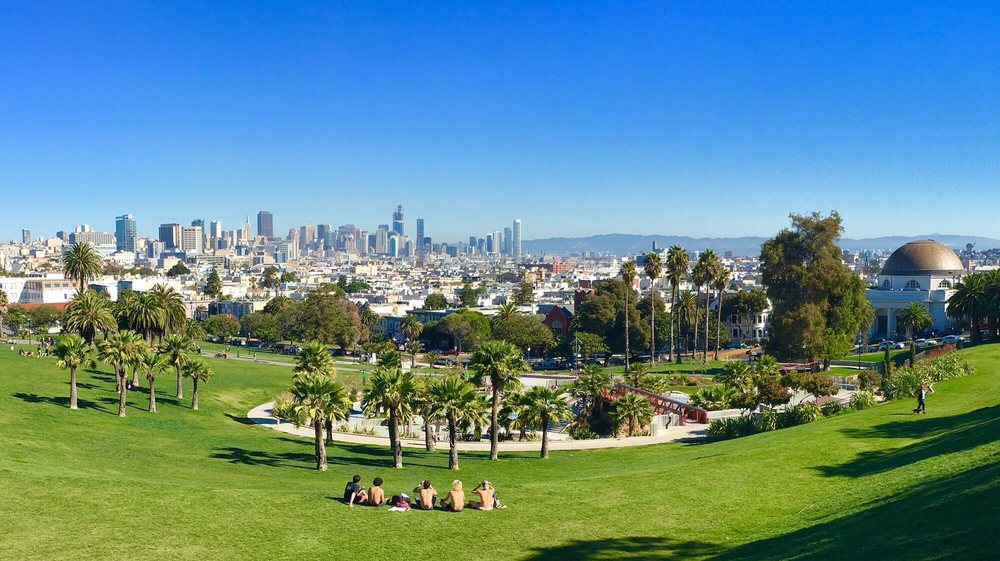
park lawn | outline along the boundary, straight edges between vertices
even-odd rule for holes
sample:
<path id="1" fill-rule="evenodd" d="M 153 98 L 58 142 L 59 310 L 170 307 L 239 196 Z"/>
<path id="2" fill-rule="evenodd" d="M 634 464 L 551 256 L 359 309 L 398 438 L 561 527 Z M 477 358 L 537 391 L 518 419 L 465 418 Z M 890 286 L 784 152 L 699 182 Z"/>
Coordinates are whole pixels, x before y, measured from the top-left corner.
<path id="1" fill-rule="evenodd" d="M 245 423 L 244 414 L 289 384 L 290 368 L 211 358 L 217 376 L 201 388 L 201 411 L 189 410 L 189 381 L 182 404 L 172 397 L 173 374 L 162 374 L 157 381 L 160 413 L 145 413 L 146 392 L 131 392 L 127 419 L 115 416 L 117 398 L 107 367 L 80 373 L 81 410 L 67 410 L 67 373 L 55 369 L 52 358 L 30 359 L 0 348 L 0 559 L 399 559 L 660 559 L 981 559 L 993 557 L 1000 518 L 1000 344 L 963 351 L 979 368 L 976 375 L 937 384 L 925 416 L 912 416 L 910 401 L 894 402 L 869 410 L 838 415 L 812 424 L 715 444 L 675 444 L 591 451 L 556 452 L 545 462 L 532 453 L 502 454 L 501 462 L 488 462 L 482 454 L 461 454 L 462 471 L 448 472 L 446 453 L 405 450 L 405 469 L 388 469 L 389 453 L 380 447 L 334 444 L 328 473 L 314 471 L 311 442 Z M 388 512 L 379 508 L 348 508 L 337 501 L 346 480 L 353 474 L 385 477 L 388 492 L 408 490 L 426 476 L 441 490 L 456 475 L 470 488 L 481 478 L 493 480 L 510 509 L 488 513 Z"/>

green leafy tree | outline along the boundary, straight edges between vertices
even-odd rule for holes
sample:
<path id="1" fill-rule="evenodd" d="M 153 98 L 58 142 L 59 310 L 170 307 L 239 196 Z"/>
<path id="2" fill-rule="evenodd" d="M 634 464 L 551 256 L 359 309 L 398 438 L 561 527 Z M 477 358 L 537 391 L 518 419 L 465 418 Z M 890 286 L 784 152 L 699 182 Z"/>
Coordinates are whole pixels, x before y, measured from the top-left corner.
<path id="1" fill-rule="evenodd" d="M 323 375 L 334 377 L 336 373 L 335 362 L 332 355 L 326 345 L 318 342 L 310 342 L 303 345 L 296 356 L 295 363 L 293 370 L 295 377 L 306 374 Z"/>
<path id="2" fill-rule="evenodd" d="M 69 409 L 74 410 L 78 409 L 78 396 L 76 372 L 80 366 L 94 366 L 94 361 L 91 357 L 92 347 L 81 337 L 74 335 L 62 336 L 53 349 L 53 355 L 58 359 L 56 365 L 61 369 L 68 369 L 70 373 L 70 390 Z"/>
<path id="3" fill-rule="evenodd" d="M 4 319 L 8 311 L 9 305 L 9 300 L 7 295 L 5 291 L 0 287 L 0 337 L 4 336 L 5 332 L 4 329 Z"/>
<path id="4" fill-rule="evenodd" d="M 725 291 L 729 284 L 729 273 L 726 269 L 722 267 L 720 261 L 720 267 L 713 282 L 713 287 L 716 291 L 717 295 L 717 300 L 716 309 L 717 313 L 716 326 L 716 343 L 714 349 L 714 360 L 719 360 L 719 352 L 723 344 L 722 335 L 722 319 L 724 296 Z"/>
<path id="5" fill-rule="evenodd" d="M 340 297 L 333 289 L 334 285 L 325 285 L 310 292 L 300 306 L 296 323 L 292 328 L 292 335 L 299 335 L 299 339 L 309 341 L 317 341 L 327 344 L 336 344 L 345 349 L 350 348 L 358 338 L 361 327 L 361 320 L 357 305 Z"/>
<path id="6" fill-rule="evenodd" d="M 404 371 L 396 364 L 382 364 L 378 365 L 369 380 L 362 403 L 363 410 L 369 415 L 386 414 L 389 432 L 390 446 L 393 452 L 394 468 L 403 468 L 402 448 L 398 432 L 400 423 L 408 419 L 412 411 L 413 398 L 416 393 L 416 386 L 412 374 Z"/>
<path id="7" fill-rule="evenodd" d="M 460 423 L 478 417 L 481 407 L 481 402 L 478 396 L 475 386 L 457 377 L 449 376 L 432 381 L 428 389 L 431 414 L 435 417 L 445 419 L 448 425 L 449 443 L 449 469 L 458 470 L 459 466 L 457 447 L 457 434 Z"/>
<path id="8" fill-rule="evenodd" d="M 711 292 L 716 276 L 720 274 L 722 269 L 722 264 L 720 258 L 712 249 L 708 249 L 700 254 L 692 272 L 692 278 L 695 285 L 700 289 L 701 286 L 705 286 L 705 321 L 704 325 L 705 333 L 704 337 L 705 345 L 705 349 L 703 355 L 703 361 L 707 361 L 707 357 L 709 348 L 709 327 L 710 302 Z M 697 332 L 696 335 L 696 343 L 695 347 L 697 348 Z"/>
<path id="9" fill-rule="evenodd" d="M 213 371 L 204 360 L 197 358 L 192 358 L 183 366 L 183 373 L 185 377 L 192 379 L 193 384 L 192 397 L 192 410 L 199 410 L 199 383 L 207 383 L 214 375 Z"/>
<path id="10" fill-rule="evenodd" d="M 156 413 L 156 402 L 155 381 L 157 373 L 170 367 L 165 361 L 164 356 L 150 352 L 143 354 L 140 366 L 145 373 L 148 384 L 149 391 L 148 412 L 152 413 Z"/>
<path id="11" fill-rule="evenodd" d="M 825 218 L 817 212 L 806 216 L 791 215 L 792 227 L 784 229 L 774 238 L 764 242 L 761 253 L 761 271 L 768 298 L 773 305 L 772 328 L 768 344 L 769 352 L 781 358 L 798 358 L 804 356 L 810 359 L 847 353 L 861 325 L 865 285 L 842 261 L 842 250 L 835 244 L 842 231 L 839 213 L 833 212 Z"/>
<path id="12" fill-rule="evenodd" d="M 204 291 L 205 294 L 210 297 L 217 297 L 221 295 L 222 291 L 222 281 L 217 269 L 213 268 L 209 274 L 205 284 Z"/>
<path id="13" fill-rule="evenodd" d="M 465 282 L 463 286 L 459 291 L 459 300 L 462 306 L 467 307 L 473 307 L 478 305 L 478 297 L 479 293 L 477 289 L 472 286 L 470 282 Z"/>
<path id="14" fill-rule="evenodd" d="M 140 294 L 128 308 L 127 319 L 130 328 L 138 332 L 151 343 L 155 333 L 163 330 L 166 323 L 166 315 L 159 299 L 151 292 Z"/>
<path id="15" fill-rule="evenodd" d="M 408 341 L 416 340 L 420 335 L 423 329 L 422 323 L 413 314 L 407 314 L 400 323 L 399 329 Z"/>
<path id="16" fill-rule="evenodd" d="M 182 262 L 178 261 L 167 271 L 166 275 L 169 277 L 174 277 L 179 276 L 186 275 L 191 273 L 190 269 Z"/>
<path id="17" fill-rule="evenodd" d="M 416 354 L 420 353 L 423 349 L 423 344 L 417 339 L 407 341 L 404 345 L 404 350 L 410 355 L 411 359 L 411 368 L 415 368 L 415 360 Z"/>
<path id="18" fill-rule="evenodd" d="M 648 400 L 634 393 L 627 393 L 614 402 L 615 410 L 612 417 L 617 427 L 627 426 L 627 436 L 630 437 L 634 436 L 636 427 L 640 427 L 650 422 L 653 416 L 653 410 Z"/>
<path id="19" fill-rule="evenodd" d="M 39 306 L 39 307 L 29 310 L 28 315 L 31 324 L 36 333 L 45 336 L 53 326 L 57 325 L 62 319 L 62 314 L 54 308 L 47 306 Z"/>
<path id="20" fill-rule="evenodd" d="M 156 284 L 148 293 L 157 301 L 162 312 L 162 322 L 156 330 L 161 342 L 164 336 L 183 331 L 187 324 L 187 312 L 183 299 L 180 294 L 171 287 L 161 284 Z"/>
<path id="21" fill-rule="evenodd" d="M 973 273 L 964 277 L 961 282 L 955 285 L 953 294 L 948 299 L 946 310 L 948 317 L 965 320 L 969 324 L 971 341 L 978 342 L 982 340 L 982 334 L 980 329 L 981 321 L 991 306 L 995 292 L 990 285 L 990 277 L 983 273 Z"/>
<path id="22" fill-rule="evenodd" d="M 470 365 L 476 374 L 477 381 L 482 384 L 488 381 L 492 391 L 490 424 L 491 433 L 490 460 L 497 460 L 497 453 L 498 431 L 499 427 L 498 420 L 502 396 L 506 394 L 517 390 L 520 386 L 520 373 L 527 369 L 520 352 L 514 345 L 505 341 L 487 341 L 481 345 L 472 358 Z"/>
<path id="23" fill-rule="evenodd" d="M 559 391 L 543 386 L 536 386 L 525 392 L 523 400 L 523 409 L 531 419 L 541 427 L 542 435 L 540 458 L 548 458 L 548 428 L 550 423 L 557 423 L 562 420 L 571 418 L 572 414 L 567 401 Z"/>
<path id="24" fill-rule="evenodd" d="M 101 259 L 94 247 L 88 243 L 78 243 L 72 245 L 62 254 L 62 263 L 65 277 L 75 281 L 79 287 L 79 292 L 87 291 L 87 281 L 102 274 Z"/>
<path id="25" fill-rule="evenodd" d="M 553 334 L 551 329 L 547 326 L 535 315 L 516 315 L 505 320 L 498 321 L 493 325 L 492 335 L 495 339 L 507 341 L 524 351 L 530 348 L 543 352 L 553 343 Z"/>
<path id="26" fill-rule="evenodd" d="M 230 315 L 220 314 L 210 316 L 204 320 L 203 325 L 207 333 L 213 336 L 229 338 L 234 336 L 240 332 L 240 322 Z"/>
<path id="27" fill-rule="evenodd" d="M 604 396 L 614 388 L 614 384 L 611 373 L 597 365 L 592 364 L 584 367 L 582 375 L 574 383 L 571 390 L 574 396 L 583 400 L 584 416 L 588 418 L 603 405 Z"/>
<path id="28" fill-rule="evenodd" d="M 535 300 L 534 287 L 533 283 L 524 280 L 518 287 L 513 296 L 513 303 L 518 306 L 529 304 Z"/>
<path id="29" fill-rule="evenodd" d="M 88 345 L 93 345 L 97 332 L 110 332 L 116 330 L 118 326 L 117 320 L 112 312 L 112 306 L 105 293 L 94 291 L 78 292 L 68 304 L 65 311 L 65 329 L 78 332 Z"/>
<path id="30" fill-rule="evenodd" d="M 426 297 L 424 304 L 424 308 L 430 310 L 443 310 L 448 308 L 448 303 L 446 298 L 443 294 L 437 293 L 432 293 Z"/>

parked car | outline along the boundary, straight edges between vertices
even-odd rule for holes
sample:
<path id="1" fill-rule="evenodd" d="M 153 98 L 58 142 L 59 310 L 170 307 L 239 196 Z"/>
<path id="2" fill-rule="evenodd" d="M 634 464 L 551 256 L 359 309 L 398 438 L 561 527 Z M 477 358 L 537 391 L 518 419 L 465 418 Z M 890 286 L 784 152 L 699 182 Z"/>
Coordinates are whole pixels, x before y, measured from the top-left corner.
<path id="1" fill-rule="evenodd" d="M 447 367 L 455 364 L 454 360 L 450 358 L 442 357 L 435 360 L 434 365 L 437 366 L 443 366 Z"/>
<path id="2" fill-rule="evenodd" d="M 746 346 L 744 343 L 733 341 L 729 341 L 723 345 L 723 348 L 728 350 L 744 348 Z"/>
<path id="3" fill-rule="evenodd" d="M 963 340 L 960 335 L 946 335 L 940 339 L 941 344 L 957 344 Z"/>
<path id="4" fill-rule="evenodd" d="M 914 341 L 914 346 L 918 349 L 923 349 L 930 348 L 934 347 L 938 345 L 937 341 L 933 339 L 918 339 Z"/>

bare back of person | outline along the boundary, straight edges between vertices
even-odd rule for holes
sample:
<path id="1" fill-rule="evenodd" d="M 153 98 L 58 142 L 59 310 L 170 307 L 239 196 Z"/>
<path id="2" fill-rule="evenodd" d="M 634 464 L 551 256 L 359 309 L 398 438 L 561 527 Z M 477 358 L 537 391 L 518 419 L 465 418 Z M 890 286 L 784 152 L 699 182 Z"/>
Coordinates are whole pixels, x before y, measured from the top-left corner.
<path id="1" fill-rule="evenodd" d="M 382 506 L 385 502 L 385 497 L 384 490 L 379 486 L 372 486 L 369 491 L 369 504 L 376 506 Z"/>
<path id="2" fill-rule="evenodd" d="M 451 511 L 458 512 L 463 510 L 465 503 L 465 493 L 461 490 L 453 490 L 448 492 L 442 504 L 449 506 Z"/>
<path id="3" fill-rule="evenodd" d="M 420 501 L 420 505 L 421 509 L 426 510 L 432 510 L 434 503 L 434 498 L 437 494 L 436 490 L 432 488 L 420 489 L 419 491 Z"/>
<path id="4" fill-rule="evenodd" d="M 478 488 L 473 490 L 479 497 L 480 501 L 470 503 L 471 507 L 481 510 L 492 510 L 494 506 L 494 499 L 493 494 L 494 492 L 492 488 L 482 489 Z"/>

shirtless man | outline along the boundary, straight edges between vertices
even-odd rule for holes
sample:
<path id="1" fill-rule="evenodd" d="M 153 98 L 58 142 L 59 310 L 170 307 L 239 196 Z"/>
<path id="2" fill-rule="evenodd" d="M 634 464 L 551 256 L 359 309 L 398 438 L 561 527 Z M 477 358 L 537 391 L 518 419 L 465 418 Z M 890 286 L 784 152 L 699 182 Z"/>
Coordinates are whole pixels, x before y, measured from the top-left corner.
<path id="1" fill-rule="evenodd" d="M 464 494 L 462 482 L 458 480 L 454 480 L 451 485 L 451 489 L 444 497 L 440 503 L 444 510 L 450 512 L 458 512 L 462 511 L 465 503 L 465 494 Z"/>
<path id="2" fill-rule="evenodd" d="M 431 484 L 430 480 L 423 480 L 420 485 L 414 488 L 413 493 L 419 494 L 416 503 L 417 507 L 423 510 L 432 510 L 438 494 Z"/>
<path id="3" fill-rule="evenodd" d="M 493 510 L 495 504 L 494 493 L 495 495 L 495 490 L 489 482 L 484 480 L 474 488 L 472 492 L 480 496 L 480 501 L 473 501 L 469 503 L 470 508 L 486 511 Z"/>
<path id="4" fill-rule="evenodd" d="M 384 491 L 381 487 L 383 483 L 383 479 L 379 477 L 375 477 L 369 490 L 368 497 L 368 504 L 375 506 L 382 506 L 387 503 Z"/>

